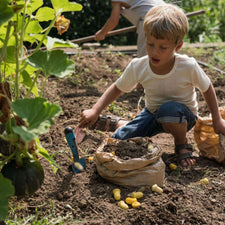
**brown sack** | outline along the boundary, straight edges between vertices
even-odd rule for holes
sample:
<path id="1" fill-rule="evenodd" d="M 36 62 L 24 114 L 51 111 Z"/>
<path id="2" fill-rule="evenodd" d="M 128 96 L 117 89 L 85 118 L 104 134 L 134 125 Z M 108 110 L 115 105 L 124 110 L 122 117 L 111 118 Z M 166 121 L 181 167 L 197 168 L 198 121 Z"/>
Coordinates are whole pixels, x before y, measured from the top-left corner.
<path id="1" fill-rule="evenodd" d="M 111 143 L 118 144 L 123 141 L 112 138 L 107 138 L 109 139 L 105 139 L 101 146 L 97 150 L 95 156 L 96 160 L 96 164 L 97 170 L 101 177 L 113 183 L 124 186 L 140 186 L 157 184 L 162 187 L 165 175 L 165 165 L 161 158 L 162 152 L 160 148 L 154 144 L 152 142 L 149 138 L 134 138 L 128 140 L 133 142 L 134 145 L 139 145 L 144 142 L 147 143 L 147 147 L 149 150 L 147 154 L 139 158 L 131 158 L 126 160 L 122 159 L 115 155 L 109 152 L 104 151 L 107 145 L 109 148 Z"/>
<path id="2" fill-rule="evenodd" d="M 199 117 L 197 120 L 194 130 L 194 137 L 201 155 L 210 159 L 211 159 L 215 160 L 220 163 L 225 164 L 225 138 L 223 134 L 218 135 L 214 132 L 212 120 L 211 116 L 207 117 Z M 225 107 L 221 107 L 219 108 L 222 118 L 225 119 Z"/>

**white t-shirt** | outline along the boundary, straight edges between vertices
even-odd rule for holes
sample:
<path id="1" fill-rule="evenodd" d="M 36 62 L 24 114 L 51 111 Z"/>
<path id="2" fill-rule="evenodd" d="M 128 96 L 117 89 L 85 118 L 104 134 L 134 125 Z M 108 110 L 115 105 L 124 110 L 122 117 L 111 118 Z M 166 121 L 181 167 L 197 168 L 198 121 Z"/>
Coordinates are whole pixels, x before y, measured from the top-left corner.
<path id="1" fill-rule="evenodd" d="M 196 60 L 185 55 L 175 54 L 175 61 L 174 65 L 172 69 L 168 74 L 162 75 L 158 75 L 154 73 L 151 69 L 149 64 L 149 60 L 148 55 L 140 58 L 134 58 L 129 64 L 125 70 L 120 78 L 116 81 L 116 85 L 121 91 L 125 92 L 129 92 L 136 87 L 136 83 L 141 83 L 144 89 L 145 95 L 145 104 L 149 111 L 153 113 L 159 108 L 159 106 L 166 102 L 172 101 L 176 101 L 185 105 L 196 115 L 198 115 L 198 107 L 197 96 L 195 88 L 197 88 L 202 92 L 207 91 L 209 87 L 211 82 L 209 78 L 201 68 L 198 64 Z"/>
<path id="2" fill-rule="evenodd" d="M 144 19 L 145 15 L 149 10 L 151 8 L 154 6 L 164 4 L 164 1 L 162 0 L 110 0 L 113 2 L 120 2 L 127 3 L 131 7 L 121 10 L 121 14 L 130 21 L 133 25 L 137 26 L 140 19 Z"/>

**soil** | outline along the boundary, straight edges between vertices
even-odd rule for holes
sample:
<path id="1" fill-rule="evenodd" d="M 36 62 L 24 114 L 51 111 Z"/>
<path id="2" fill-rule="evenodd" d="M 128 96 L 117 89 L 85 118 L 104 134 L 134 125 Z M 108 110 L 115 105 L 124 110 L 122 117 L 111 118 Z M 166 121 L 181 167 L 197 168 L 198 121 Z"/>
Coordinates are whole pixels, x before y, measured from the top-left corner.
<path id="1" fill-rule="evenodd" d="M 173 138 L 168 134 L 161 134 L 150 139 L 159 146 L 163 152 L 162 158 L 166 166 L 163 191 L 161 195 L 151 191 L 151 187 L 145 186 L 130 187 L 118 186 L 103 179 L 97 172 L 95 160 L 90 160 L 90 156 L 94 157 L 96 149 L 100 146 L 105 138 L 110 137 L 112 133 L 85 129 L 86 137 L 78 146 L 80 156 L 85 158 L 87 169 L 80 173 L 74 173 L 71 169 L 71 152 L 65 140 L 64 129 L 68 126 L 75 128 L 78 124 L 81 111 L 91 107 L 111 83 L 115 81 L 128 64 L 135 54 L 128 55 L 112 53 L 98 53 L 80 54 L 70 56 L 76 62 L 75 73 L 67 79 L 58 79 L 53 76 L 49 78 L 45 93 L 45 97 L 50 101 L 58 103 L 64 111 L 55 121 L 49 132 L 41 137 L 42 146 L 47 149 L 61 168 L 54 173 L 48 162 L 40 157 L 40 162 L 44 168 L 45 174 L 44 182 L 39 190 L 32 195 L 25 197 L 13 197 L 10 201 L 10 206 L 14 209 L 10 211 L 10 218 L 20 217 L 24 218 L 30 215 L 35 215 L 40 219 L 47 216 L 52 215 L 64 224 L 119 225 L 164 224 L 224 224 L 225 218 L 225 175 L 224 166 L 212 160 L 205 158 L 200 155 L 195 166 L 187 169 L 179 168 L 173 172 L 169 167 L 170 162 L 177 165 L 174 149 Z M 109 115 L 115 115 L 129 120 L 138 113 L 139 108 L 143 107 L 142 92 L 135 90 L 130 93 L 123 95 L 102 113 Z M 112 192 L 113 188 L 120 188 L 122 201 L 130 193 L 141 189 L 145 195 L 140 200 L 141 206 L 135 209 L 131 207 L 127 210 L 119 208 L 118 203 L 113 197 Z M 211 79 L 214 85 L 220 106 L 225 105 L 225 81 L 219 72 L 207 67 L 202 67 Z M 195 49 L 183 49 L 184 53 L 188 52 L 189 56 L 194 56 L 200 61 L 210 63 L 224 71 L 225 67 L 212 61 L 212 54 L 215 48 L 208 48 L 207 53 L 195 54 Z M 206 116 L 209 112 L 201 94 L 198 95 L 200 116 Z M 192 130 L 187 135 L 188 141 L 198 152 Z M 206 177 L 209 181 L 209 185 L 200 184 L 201 179 Z M 55 222 L 49 222 L 49 224 L 60 224 Z M 25 224 L 32 223 L 32 219 Z M 134 158 L 136 152 L 132 152 Z"/>

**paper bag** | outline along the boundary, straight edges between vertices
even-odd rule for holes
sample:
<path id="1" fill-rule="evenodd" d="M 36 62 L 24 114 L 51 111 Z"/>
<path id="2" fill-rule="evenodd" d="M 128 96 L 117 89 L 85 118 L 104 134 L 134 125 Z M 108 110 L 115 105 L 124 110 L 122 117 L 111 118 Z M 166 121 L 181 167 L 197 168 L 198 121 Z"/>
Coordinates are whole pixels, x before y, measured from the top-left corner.
<path id="1" fill-rule="evenodd" d="M 148 149 L 147 154 L 139 158 L 131 158 L 126 160 L 122 159 L 115 155 L 109 152 L 105 152 L 104 150 L 106 146 L 110 147 L 110 143 L 114 144 L 122 142 L 122 140 L 112 139 L 114 138 L 105 139 L 101 146 L 97 150 L 95 156 L 96 160 L 96 164 L 97 170 L 101 177 L 113 183 L 124 186 L 132 186 L 134 187 L 139 186 L 143 186 L 147 185 L 152 186 L 153 184 L 163 185 L 165 174 L 165 165 L 161 157 L 162 153 L 161 149 L 148 138 L 134 138 L 128 140 L 132 141 L 134 145 L 140 145 L 140 142 L 146 142 L 148 145 Z"/>
<path id="2" fill-rule="evenodd" d="M 225 138 L 223 134 L 219 134 L 219 135 L 214 132 L 212 120 L 211 116 L 207 116 L 209 117 L 199 117 L 197 120 L 194 130 L 194 137 L 201 155 L 210 159 L 216 160 L 216 161 L 220 163 L 225 164 Z M 221 107 L 219 108 L 222 118 L 225 119 L 225 107 Z"/>

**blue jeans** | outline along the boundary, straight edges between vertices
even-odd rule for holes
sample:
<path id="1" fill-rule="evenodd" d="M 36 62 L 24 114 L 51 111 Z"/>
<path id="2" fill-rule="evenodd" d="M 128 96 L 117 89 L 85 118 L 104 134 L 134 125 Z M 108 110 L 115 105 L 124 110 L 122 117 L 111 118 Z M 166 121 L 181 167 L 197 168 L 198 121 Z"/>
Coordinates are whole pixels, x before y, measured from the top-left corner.
<path id="1" fill-rule="evenodd" d="M 145 107 L 136 117 L 123 127 L 117 129 L 117 130 L 112 137 L 117 139 L 124 140 L 129 138 L 138 137 L 151 137 L 157 134 L 162 133 L 166 133 L 162 126 L 162 123 L 182 123 L 187 121 L 187 131 L 191 129 L 195 125 L 197 118 L 188 108 L 188 107 L 183 104 L 176 102 L 168 102 L 161 105 L 157 111 L 151 114 Z"/>

